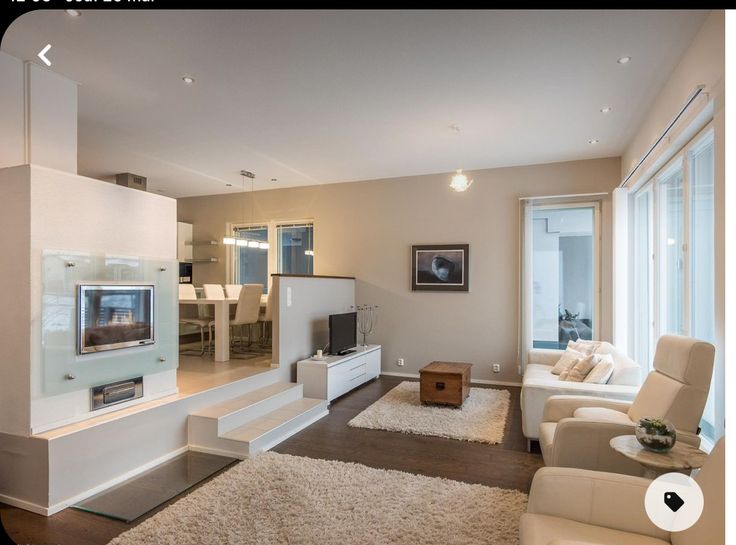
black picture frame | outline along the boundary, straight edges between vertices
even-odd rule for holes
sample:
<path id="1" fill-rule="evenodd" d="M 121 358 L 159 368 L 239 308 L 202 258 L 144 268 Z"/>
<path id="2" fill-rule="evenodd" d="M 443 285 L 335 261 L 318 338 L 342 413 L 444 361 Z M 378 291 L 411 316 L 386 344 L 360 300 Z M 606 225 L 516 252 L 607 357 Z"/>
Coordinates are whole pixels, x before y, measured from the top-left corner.
<path id="1" fill-rule="evenodd" d="M 412 291 L 434 291 L 469 292 L 469 244 L 437 244 L 435 245 L 412 245 L 411 255 L 412 263 Z"/>

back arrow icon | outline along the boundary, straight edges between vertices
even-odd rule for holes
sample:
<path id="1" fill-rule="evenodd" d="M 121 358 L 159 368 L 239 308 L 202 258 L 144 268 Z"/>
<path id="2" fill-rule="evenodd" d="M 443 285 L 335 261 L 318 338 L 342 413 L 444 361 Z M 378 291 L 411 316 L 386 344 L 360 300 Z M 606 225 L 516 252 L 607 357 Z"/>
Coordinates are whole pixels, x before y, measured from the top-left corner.
<path id="1" fill-rule="evenodd" d="M 45 55 L 50 49 L 52 47 L 51 44 L 47 44 L 37 55 L 47 66 L 51 66 L 51 62 L 47 59 Z"/>

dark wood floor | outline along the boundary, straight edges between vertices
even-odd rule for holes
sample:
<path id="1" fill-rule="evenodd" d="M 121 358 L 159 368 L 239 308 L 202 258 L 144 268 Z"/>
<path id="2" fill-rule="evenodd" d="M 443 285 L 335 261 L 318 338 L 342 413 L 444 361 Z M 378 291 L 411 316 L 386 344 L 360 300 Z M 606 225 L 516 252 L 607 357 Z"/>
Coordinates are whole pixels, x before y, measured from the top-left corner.
<path id="1" fill-rule="evenodd" d="M 519 399 L 519 388 L 508 387 L 512 401 L 504 441 L 498 445 L 488 445 L 447 439 L 347 427 L 348 421 L 404 379 L 384 376 L 332 403 L 329 415 L 273 449 L 277 452 L 319 458 L 355 462 L 378 468 L 393 469 L 419 474 L 528 491 L 533 474 L 543 464 L 540 453 L 526 453 L 526 441 L 522 435 Z M 7 532 L 17 543 L 73 545 L 101 545 L 143 520 L 145 516 L 130 524 L 71 509 L 67 509 L 50 517 L 45 517 L 0 504 L 0 517 Z M 151 515 L 182 497 L 186 493 L 171 500 L 146 516 Z"/>

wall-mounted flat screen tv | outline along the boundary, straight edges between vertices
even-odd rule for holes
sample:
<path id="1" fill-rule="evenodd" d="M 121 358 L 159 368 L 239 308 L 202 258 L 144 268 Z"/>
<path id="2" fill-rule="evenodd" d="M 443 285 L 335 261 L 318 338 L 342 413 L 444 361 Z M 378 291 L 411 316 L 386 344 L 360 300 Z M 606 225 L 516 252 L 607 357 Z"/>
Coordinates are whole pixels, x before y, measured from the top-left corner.
<path id="1" fill-rule="evenodd" d="M 155 290 L 153 285 L 81 284 L 78 290 L 78 354 L 85 354 L 138 346 L 154 344 L 154 296 Z"/>

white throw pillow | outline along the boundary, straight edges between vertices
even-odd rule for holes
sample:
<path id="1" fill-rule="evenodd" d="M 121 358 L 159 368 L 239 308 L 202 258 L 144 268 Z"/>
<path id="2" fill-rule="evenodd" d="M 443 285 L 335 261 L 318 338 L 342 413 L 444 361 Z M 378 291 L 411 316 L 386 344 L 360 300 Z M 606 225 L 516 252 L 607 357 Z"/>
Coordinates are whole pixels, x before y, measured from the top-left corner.
<path id="1" fill-rule="evenodd" d="M 563 371 L 568 370 L 577 363 L 578 359 L 583 357 L 586 355 L 576 351 L 569 348 L 563 352 L 561 357 L 553 367 L 551 373 L 555 375 L 560 375 Z"/>
<path id="2" fill-rule="evenodd" d="M 595 356 L 592 354 L 583 358 L 579 358 L 573 367 L 569 369 L 568 373 L 564 380 L 572 382 L 583 382 L 586 377 L 589 373 L 596 365 L 594 360 Z"/>
<path id="3" fill-rule="evenodd" d="M 594 368 L 590 371 L 583 381 L 584 383 L 606 384 L 612 376 L 614 368 L 614 364 L 612 356 L 609 354 L 594 354 L 593 358 L 596 363 Z"/>
<path id="4" fill-rule="evenodd" d="M 594 353 L 598 349 L 602 342 L 596 341 L 588 341 L 580 339 L 577 341 L 569 341 L 567 347 L 568 348 L 576 351 L 581 353 L 585 355 L 589 355 Z"/>

